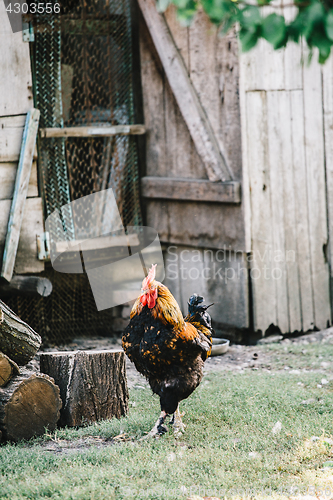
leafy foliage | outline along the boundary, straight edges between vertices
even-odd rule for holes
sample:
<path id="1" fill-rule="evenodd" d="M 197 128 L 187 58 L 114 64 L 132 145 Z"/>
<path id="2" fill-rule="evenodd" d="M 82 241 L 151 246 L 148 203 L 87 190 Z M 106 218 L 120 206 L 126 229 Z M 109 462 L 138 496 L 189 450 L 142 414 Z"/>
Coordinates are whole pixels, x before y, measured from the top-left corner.
<path id="1" fill-rule="evenodd" d="M 202 8 L 208 16 L 211 22 L 221 27 L 222 34 L 227 32 L 231 28 L 237 25 L 243 52 L 247 51 L 254 47 L 260 38 L 267 40 L 276 50 L 286 46 L 289 40 L 300 44 L 303 38 L 309 48 L 310 58 L 315 47 L 319 52 L 319 62 L 324 63 L 329 56 L 333 42 L 333 0 L 284 0 L 283 4 L 290 11 L 293 6 L 294 17 L 287 21 L 283 15 L 283 9 L 272 0 L 254 0 L 250 2 L 245 0 L 157 0 L 158 9 L 163 13 L 171 2 L 176 6 L 178 20 L 185 26 L 189 26 L 198 10 Z M 266 11 L 269 5 L 269 12 Z"/>

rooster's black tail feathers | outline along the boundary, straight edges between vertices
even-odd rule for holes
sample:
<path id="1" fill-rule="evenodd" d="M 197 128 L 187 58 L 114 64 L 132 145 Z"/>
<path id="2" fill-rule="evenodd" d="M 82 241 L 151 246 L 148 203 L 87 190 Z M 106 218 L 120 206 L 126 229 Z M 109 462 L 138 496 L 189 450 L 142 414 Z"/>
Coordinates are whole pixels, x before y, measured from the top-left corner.
<path id="1" fill-rule="evenodd" d="M 195 318 L 195 320 L 200 322 L 204 326 L 210 330 L 212 334 L 214 331 L 211 324 L 211 316 L 207 313 L 207 309 L 215 304 L 203 305 L 204 298 L 201 296 L 194 293 L 188 300 L 188 317 Z"/>

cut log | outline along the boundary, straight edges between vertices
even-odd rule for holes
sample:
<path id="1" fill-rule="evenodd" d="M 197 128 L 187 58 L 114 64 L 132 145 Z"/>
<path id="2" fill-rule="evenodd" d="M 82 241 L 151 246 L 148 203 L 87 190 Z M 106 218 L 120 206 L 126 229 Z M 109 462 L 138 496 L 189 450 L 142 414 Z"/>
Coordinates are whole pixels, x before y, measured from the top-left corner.
<path id="1" fill-rule="evenodd" d="M 1 296 L 4 296 L 16 294 L 26 294 L 35 295 L 39 296 L 46 297 L 50 295 L 52 291 L 52 284 L 50 280 L 46 278 L 42 277 L 34 276 L 25 276 L 15 275 L 9 283 L 7 283 L 0 285 L 0 292 Z"/>
<path id="2" fill-rule="evenodd" d="M 14 362 L 7 356 L 1 352 L 0 353 L 0 387 L 4 387 L 10 380 L 13 376 L 19 374 L 19 369 L 18 365 Z"/>
<path id="3" fill-rule="evenodd" d="M 4 353 L 19 365 L 25 365 L 34 357 L 41 344 L 42 340 L 40 336 L 28 325 L 22 320 L 5 304 L 0 299 L 0 351 Z"/>
<path id="4" fill-rule="evenodd" d="M 59 425 L 77 426 L 115 417 L 120 418 L 128 413 L 128 394 L 124 351 L 117 350 L 106 350 L 104 351 L 86 351 L 64 352 L 42 353 L 40 359 L 40 370 L 52 377 L 60 388 L 60 394 L 63 404 Z"/>
<path id="5" fill-rule="evenodd" d="M 60 415 L 61 401 L 59 393 L 59 389 L 54 383 L 53 379 L 46 375 L 34 372 L 23 367 L 20 374 L 14 377 L 5 388 L 0 389 L 0 429 L 5 440 L 18 441 L 22 439 L 29 439 L 34 436 L 43 435 L 47 427 L 50 431 L 54 430 Z"/>

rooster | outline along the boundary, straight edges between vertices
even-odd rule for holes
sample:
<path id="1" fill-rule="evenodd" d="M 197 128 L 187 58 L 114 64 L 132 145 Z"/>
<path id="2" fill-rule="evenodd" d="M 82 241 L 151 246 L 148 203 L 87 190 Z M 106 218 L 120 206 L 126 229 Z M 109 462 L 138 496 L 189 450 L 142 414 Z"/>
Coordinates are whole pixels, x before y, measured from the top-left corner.
<path id="1" fill-rule="evenodd" d="M 179 437 L 185 429 L 179 410 L 179 402 L 187 398 L 198 386 L 202 380 L 204 363 L 211 351 L 213 330 L 211 324 L 211 320 L 207 310 L 211 305 L 203 305 L 203 297 L 193 294 L 190 298 L 188 304 L 188 315 L 184 318 L 177 302 L 167 287 L 155 280 L 156 265 L 152 265 L 147 277 L 143 280 L 141 292 L 132 309 L 129 323 L 123 334 L 122 341 L 123 349 L 138 371 L 148 379 L 152 391 L 160 397 L 161 414 L 153 428 L 146 437 L 159 436 L 168 431 L 164 425 L 167 415 L 173 415 L 172 419 L 175 437 Z"/>

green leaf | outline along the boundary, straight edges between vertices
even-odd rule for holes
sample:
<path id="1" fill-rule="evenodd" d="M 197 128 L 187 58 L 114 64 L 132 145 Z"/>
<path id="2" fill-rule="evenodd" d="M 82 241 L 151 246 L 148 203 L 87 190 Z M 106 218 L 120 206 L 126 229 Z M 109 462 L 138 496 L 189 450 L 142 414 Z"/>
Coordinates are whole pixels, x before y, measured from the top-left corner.
<path id="1" fill-rule="evenodd" d="M 303 22 L 302 15 L 304 14 L 298 14 L 294 20 L 294 21 L 289 24 L 286 28 L 288 36 L 290 39 L 297 43 L 299 43 L 301 35 L 302 35 L 303 27 Z"/>
<path id="2" fill-rule="evenodd" d="M 261 20 L 260 11 L 258 7 L 254 6 L 247 6 L 241 11 L 240 12 L 240 19 L 239 19 L 241 27 L 252 29 L 253 31 L 256 29 L 257 25 L 261 25 Z"/>
<path id="3" fill-rule="evenodd" d="M 239 33 L 239 37 L 241 42 L 243 52 L 246 52 L 253 48 L 256 44 L 258 40 L 259 30 L 253 31 L 247 30 L 243 28 L 242 28 Z"/>
<path id="4" fill-rule="evenodd" d="M 322 23 L 324 19 L 325 15 L 325 11 L 323 6 L 319 1 L 314 1 L 308 8 L 304 10 L 304 20 L 302 33 L 307 40 L 309 38 L 316 25 Z"/>
<path id="5" fill-rule="evenodd" d="M 187 27 L 191 24 L 196 13 L 196 9 L 186 8 L 188 9 L 178 9 L 177 12 L 177 19 L 182 26 Z"/>
<path id="6" fill-rule="evenodd" d="M 320 64 L 324 64 L 328 58 L 330 54 L 330 48 L 327 50 L 323 50 L 325 51 L 320 50 L 319 53 L 319 58 L 318 60 Z"/>
<path id="7" fill-rule="evenodd" d="M 285 38 L 286 33 L 286 29 L 284 17 L 275 13 L 273 13 L 264 18 L 262 25 L 262 37 L 266 39 L 270 43 L 272 44 L 274 48 L 278 46 Z"/>
<path id="8" fill-rule="evenodd" d="M 321 64 L 324 63 L 329 56 L 331 48 L 332 42 L 326 37 L 325 32 L 322 25 L 316 25 L 316 26 L 312 33 L 310 39 L 309 37 L 308 42 L 311 46 L 319 48 L 319 61 Z"/>
<path id="9" fill-rule="evenodd" d="M 328 38 L 333 41 L 333 10 L 330 10 L 327 15 L 325 21 L 325 30 Z"/>
<path id="10" fill-rule="evenodd" d="M 180 9 L 184 9 L 193 8 L 194 5 L 195 7 L 195 2 L 192 0 L 172 0 L 172 3 L 175 4 L 176 7 Z"/>
<path id="11" fill-rule="evenodd" d="M 227 16 L 224 20 L 223 22 L 221 31 L 220 31 L 222 35 L 225 35 L 229 30 L 235 23 L 236 22 L 236 18 L 233 16 Z"/>
<path id="12" fill-rule="evenodd" d="M 171 2 L 171 0 L 157 0 L 157 8 L 158 12 L 164 12 L 167 8 Z"/>
<path id="13" fill-rule="evenodd" d="M 332 468 L 333 466 L 333 461 L 328 461 L 324 463 L 323 462 L 323 467 L 328 467 Z"/>
<path id="14" fill-rule="evenodd" d="M 202 5 L 204 10 L 212 21 L 216 24 L 220 24 L 230 12 L 237 12 L 238 8 L 233 1 L 227 0 L 202 0 Z"/>

